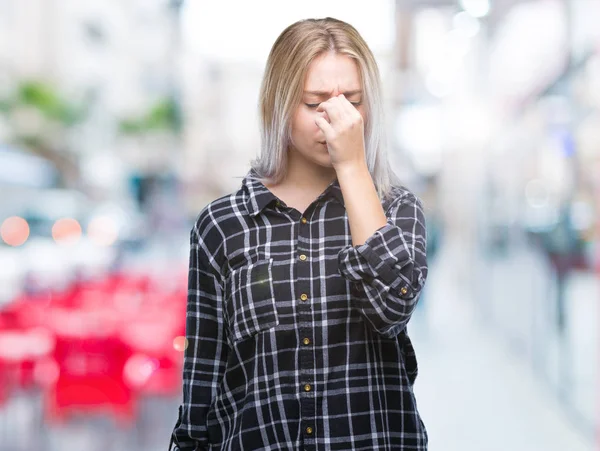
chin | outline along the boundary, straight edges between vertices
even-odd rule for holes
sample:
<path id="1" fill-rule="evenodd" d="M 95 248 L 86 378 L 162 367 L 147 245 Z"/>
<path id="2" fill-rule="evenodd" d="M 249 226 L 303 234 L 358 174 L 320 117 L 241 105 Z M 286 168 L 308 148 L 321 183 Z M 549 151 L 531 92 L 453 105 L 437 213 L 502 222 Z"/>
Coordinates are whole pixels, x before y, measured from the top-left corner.
<path id="1" fill-rule="evenodd" d="M 302 156 L 306 160 L 310 162 L 315 165 L 326 168 L 333 169 L 333 165 L 331 161 L 331 157 L 326 148 L 320 147 L 322 148 L 312 149 L 308 148 L 302 151 L 294 150 Z"/>
<path id="2" fill-rule="evenodd" d="M 333 168 L 333 164 L 332 163 L 331 158 L 328 153 L 327 155 L 321 158 L 316 159 L 315 162 L 317 164 L 320 166 L 327 168 Z"/>

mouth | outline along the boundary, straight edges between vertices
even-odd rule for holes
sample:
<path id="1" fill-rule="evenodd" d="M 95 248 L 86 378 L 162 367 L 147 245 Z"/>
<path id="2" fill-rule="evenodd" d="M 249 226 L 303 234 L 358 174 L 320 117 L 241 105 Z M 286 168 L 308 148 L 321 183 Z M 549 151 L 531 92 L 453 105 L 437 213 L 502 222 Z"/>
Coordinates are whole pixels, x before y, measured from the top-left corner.
<path id="1" fill-rule="evenodd" d="M 325 145 L 326 143 L 326 141 L 318 141 L 319 144 L 321 144 Z"/>

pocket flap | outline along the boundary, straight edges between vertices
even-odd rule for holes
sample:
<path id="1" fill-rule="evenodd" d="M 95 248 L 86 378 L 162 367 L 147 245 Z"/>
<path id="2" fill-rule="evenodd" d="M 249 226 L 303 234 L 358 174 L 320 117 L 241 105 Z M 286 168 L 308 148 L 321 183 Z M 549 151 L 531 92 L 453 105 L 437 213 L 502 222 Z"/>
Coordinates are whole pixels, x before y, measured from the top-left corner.
<path id="1" fill-rule="evenodd" d="M 279 322 L 274 296 L 272 273 L 273 259 L 259 261 L 235 270 L 230 274 L 226 284 L 226 302 L 225 311 L 231 336 L 234 343 L 250 338 L 260 332 L 277 326 Z"/>

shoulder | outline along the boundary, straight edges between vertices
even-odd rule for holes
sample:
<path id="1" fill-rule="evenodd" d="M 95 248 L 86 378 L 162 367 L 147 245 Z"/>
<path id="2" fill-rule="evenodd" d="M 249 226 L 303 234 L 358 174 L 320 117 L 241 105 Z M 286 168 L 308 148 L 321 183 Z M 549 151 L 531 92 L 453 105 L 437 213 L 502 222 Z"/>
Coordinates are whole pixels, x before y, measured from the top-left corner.
<path id="1" fill-rule="evenodd" d="M 418 196 L 412 191 L 404 185 L 393 185 L 387 195 L 384 199 L 383 204 L 385 210 L 388 211 L 408 205 L 414 205 L 419 209 L 423 209 L 422 203 Z"/>
<path id="2" fill-rule="evenodd" d="M 227 228 L 227 223 L 233 220 L 239 223 L 239 217 L 246 214 L 246 208 L 241 190 L 226 194 L 213 200 L 204 206 L 198 214 L 193 226 L 192 233 L 197 234 L 199 239 L 204 239 L 208 236 L 217 232 L 223 233 L 223 229 Z"/>

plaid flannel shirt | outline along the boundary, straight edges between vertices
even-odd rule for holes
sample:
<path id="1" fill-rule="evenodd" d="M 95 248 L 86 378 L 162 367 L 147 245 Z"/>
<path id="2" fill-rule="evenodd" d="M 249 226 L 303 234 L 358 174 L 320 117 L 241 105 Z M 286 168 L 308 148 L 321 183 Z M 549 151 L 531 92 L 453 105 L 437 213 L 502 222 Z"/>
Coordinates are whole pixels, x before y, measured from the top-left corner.
<path id="1" fill-rule="evenodd" d="M 427 277 L 425 221 L 421 201 L 405 187 L 395 187 L 391 198 L 382 202 L 388 221 L 361 245 L 353 246 L 343 196 L 337 179 L 302 213 L 288 206 L 251 175 L 256 175 L 252 170 L 244 177 L 239 191 L 212 201 L 202 210 L 191 232 L 186 330 L 187 344 L 183 373 L 183 400 L 171 439 L 173 450 L 427 450 L 428 436 L 415 402 L 413 387 L 418 367 L 406 327 Z"/>

